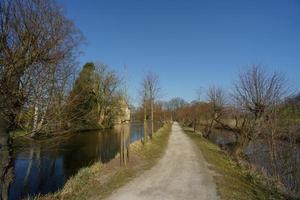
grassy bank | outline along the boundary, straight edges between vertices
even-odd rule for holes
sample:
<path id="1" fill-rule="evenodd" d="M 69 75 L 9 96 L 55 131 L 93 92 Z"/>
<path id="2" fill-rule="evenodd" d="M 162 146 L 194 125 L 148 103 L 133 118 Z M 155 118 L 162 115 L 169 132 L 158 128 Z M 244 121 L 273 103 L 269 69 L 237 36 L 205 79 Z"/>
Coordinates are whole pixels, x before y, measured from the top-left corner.
<path id="1" fill-rule="evenodd" d="M 165 125 L 154 134 L 153 139 L 143 144 L 139 141 L 136 142 L 130 145 L 129 159 L 126 165 L 120 165 L 120 158 L 118 156 L 110 162 L 106 164 L 96 163 L 89 167 L 81 169 L 74 177 L 70 178 L 62 189 L 54 194 L 50 194 L 46 196 L 36 197 L 36 199 L 43 199 L 47 200 L 58 199 L 102 199 L 108 196 L 115 190 L 122 186 L 141 173 L 154 165 L 163 154 L 166 148 L 171 130 L 171 123 Z"/>
<path id="2" fill-rule="evenodd" d="M 227 155 L 216 145 L 212 143 L 204 138 L 198 133 L 194 133 L 191 129 L 184 128 L 185 133 L 193 140 L 206 160 L 210 165 L 211 168 L 216 174 L 214 178 L 217 185 L 217 189 L 220 196 L 222 200 L 255 200 L 259 199 L 264 200 L 281 200 L 292 199 L 279 192 L 280 191 L 274 184 L 270 184 L 272 181 L 267 181 L 267 177 L 263 175 L 252 170 L 243 168 L 239 166 Z"/>

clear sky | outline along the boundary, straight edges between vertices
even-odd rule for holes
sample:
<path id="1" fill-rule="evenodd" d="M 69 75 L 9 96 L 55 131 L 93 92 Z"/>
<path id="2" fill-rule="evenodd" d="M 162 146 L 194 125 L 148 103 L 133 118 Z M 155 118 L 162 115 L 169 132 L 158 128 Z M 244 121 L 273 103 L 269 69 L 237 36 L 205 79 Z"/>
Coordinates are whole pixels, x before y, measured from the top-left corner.
<path id="1" fill-rule="evenodd" d="M 274 70 L 285 73 L 293 90 L 300 90 L 300 0 L 93 0 L 56 0 L 65 7 L 66 15 L 72 19 L 85 36 L 88 44 L 82 48 L 84 54 L 79 57 L 80 64 L 90 61 L 100 61 L 107 64 L 112 68 L 122 73 L 126 64 L 129 89 L 133 102 L 137 103 L 137 92 L 143 75 L 150 70 L 159 74 L 163 91 L 163 99 L 179 96 L 189 101 L 196 98 L 196 90 L 200 87 L 207 88 L 211 83 L 229 90 L 238 73 L 250 64 L 264 64 L 269 71 Z"/>

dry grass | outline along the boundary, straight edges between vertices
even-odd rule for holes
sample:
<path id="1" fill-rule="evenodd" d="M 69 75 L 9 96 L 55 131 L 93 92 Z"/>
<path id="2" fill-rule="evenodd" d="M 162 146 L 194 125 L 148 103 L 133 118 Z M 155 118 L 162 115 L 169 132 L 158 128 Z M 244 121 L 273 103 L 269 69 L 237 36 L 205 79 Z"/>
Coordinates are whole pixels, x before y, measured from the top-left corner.
<path id="1" fill-rule="evenodd" d="M 197 133 L 192 132 L 190 129 L 184 129 L 186 134 L 193 140 L 206 160 L 210 165 L 211 167 L 218 175 L 214 177 L 215 181 L 217 185 L 217 189 L 221 199 L 226 200 L 280 200 L 293 199 L 286 196 L 277 188 L 273 185 L 269 184 L 270 182 L 266 181 L 267 177 L 260 174 L 250 169 L 245 169 L 239 166 L 227 155 L 216 145 L 207 140 Z"/>

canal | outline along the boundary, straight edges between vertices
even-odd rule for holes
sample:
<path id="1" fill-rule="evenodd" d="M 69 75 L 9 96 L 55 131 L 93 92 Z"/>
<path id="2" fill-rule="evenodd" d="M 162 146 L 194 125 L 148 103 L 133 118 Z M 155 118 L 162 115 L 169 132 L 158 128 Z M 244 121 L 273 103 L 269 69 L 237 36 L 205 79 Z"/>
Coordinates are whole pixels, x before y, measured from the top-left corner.
<path id="1" fill-rule="evenodd" d="M 131 123 L 120 125 L 111 130 L 91 131 L 70 134 L 42 141 L 38 141 L 24 138 L 15 139 L 9 147 L 2 146 L 0 150 L 1 160 L 0 158 L 1 172 L 1 194 L 2 198 L 11 200 L 20 199 L 39 194 L 45 194 L 56 191 L 63 187 L 66 182 L 69 178 L 77 173 L 79 169 L 90 165 L 96 162 L 106 163 L 115 158 L 120 151 L 121 139 L 125 138 L 125 144 L 127 145 L 143 138 L 144 134 L 144 127 L 143 123 Z M 155 130 L 162 126 L 158 122 L 155 126 Z"/>

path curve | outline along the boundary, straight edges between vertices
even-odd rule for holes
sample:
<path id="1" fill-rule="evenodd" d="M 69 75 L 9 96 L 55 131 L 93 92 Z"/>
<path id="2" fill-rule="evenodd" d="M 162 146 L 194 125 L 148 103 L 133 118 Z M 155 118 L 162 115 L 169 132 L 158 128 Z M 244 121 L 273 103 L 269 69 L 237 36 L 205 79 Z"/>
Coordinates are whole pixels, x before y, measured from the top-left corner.
<path id="1" fill-rule="evenodd" d="M 119 189 L 108 198 L 108 200 L 197 200 L 195 199 L 204 200 L 214 200 L 219 199 L 217 195 L 215 184 L 214 184 L 212 175 L 207 167 L 206 162 L 201 154 L 197 152 L 198 150 L 192 140 L 186 135 L 178 124 L 179 123 L 174 123 L 172 127 L 172 131 L 166 151 L 164 155 L 158 163 L 152 168 L 131 181 L 127 184 Z"/>

